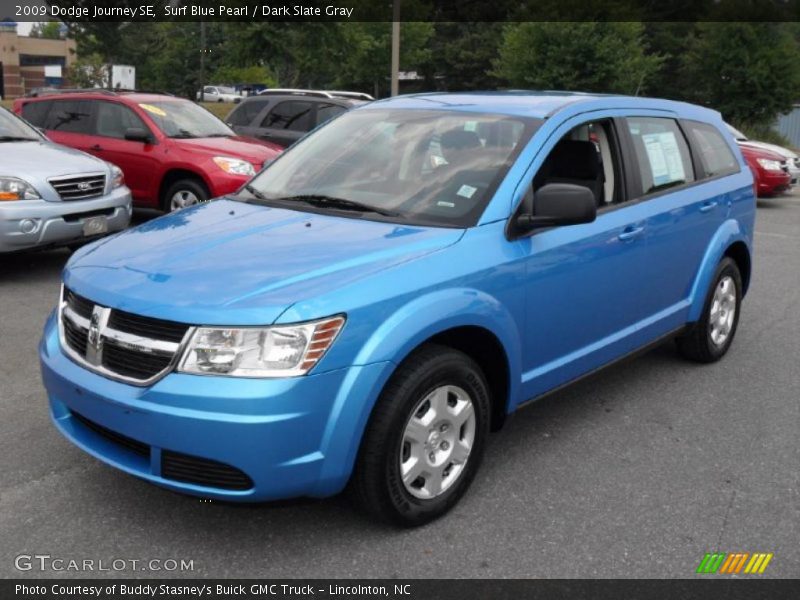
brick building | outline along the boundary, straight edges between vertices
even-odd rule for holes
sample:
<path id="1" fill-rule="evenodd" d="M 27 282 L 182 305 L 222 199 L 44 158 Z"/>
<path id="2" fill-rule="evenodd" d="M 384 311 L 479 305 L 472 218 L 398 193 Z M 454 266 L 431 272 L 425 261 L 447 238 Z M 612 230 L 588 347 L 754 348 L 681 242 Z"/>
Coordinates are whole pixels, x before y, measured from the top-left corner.
<path id="1" fill-rule="evenodd" d="M 59 85 L 66 74 L 65 70 L 76 58 L 74 40 L 34 38 L 18 35 L 16 22 L 8 21 L 0 21 L 0 98 L 11 99 L 21 96 L 31 89 L 48 85 Z"/>

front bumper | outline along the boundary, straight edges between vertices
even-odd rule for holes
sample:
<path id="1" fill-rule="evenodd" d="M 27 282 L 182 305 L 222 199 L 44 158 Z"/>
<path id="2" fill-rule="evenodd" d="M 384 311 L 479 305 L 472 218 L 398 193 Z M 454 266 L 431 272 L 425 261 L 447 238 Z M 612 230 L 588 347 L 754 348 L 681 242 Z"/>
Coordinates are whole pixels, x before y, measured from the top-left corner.
<path id="1" fill-rule="evenodd" d="M 102 197 L 88 200 L 62 201 L 31 200 L 7 202 L 0 202 L 0 253 L 17 251 L 48 246 L 66 245 L 84 240 L 83 226 L 87 218 L 95 215 L 106 214 L 108 222 L 108 234 L 127 228 L 131 217 L 131 195 L 129 189 L 123 186 Z"/>
<path id="2" fill-rule="evenodd" d="M 261 501 L 303 496 L 327 496 L 339 492 L 348 480 L 366 418 L 388 371 L 386 362 L 285 379 L 251 379 L 190 375 L 173 372 L 148 388 L 135 387 L 96 375 L 72 362 L 60 349 L 54 316 L 50 316 L 40 348 L 41 373 L 48 393 L 52 419 L 62 434 L 85 451 L 115 467 L 166 488 L 203 497 L 237 501 Z M 180 481 L 162 473 L 164 454 L 176 453 L 229 466 L 245 474 L 253 484 L 248 489 L 224 489 L 219 486 Z M 133 452 L 129 444 L 117 442 L 84 423 L 89 422 L 142 445 L 146 452 Z"/>
<path id="3" fill-rule="evenodd" d="M 759 172 L 757 186 L 759 196 L 770 196 L 781 193 L 791 188 L 791 179 L 789 174 L 784 171 L 769 171 L 763 170 Z"/>

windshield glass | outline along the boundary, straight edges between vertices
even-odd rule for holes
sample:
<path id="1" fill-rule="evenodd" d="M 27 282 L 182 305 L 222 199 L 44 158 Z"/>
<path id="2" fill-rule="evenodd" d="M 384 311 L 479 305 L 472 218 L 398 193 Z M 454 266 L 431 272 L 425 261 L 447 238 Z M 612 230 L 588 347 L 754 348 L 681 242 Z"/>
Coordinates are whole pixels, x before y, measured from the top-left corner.
<path id="1" fill-rule="evenodd" d="M 23 141 L 27 140 L 34 141 L 41 141 L 41 136 L 36 130 L 4 108 L 0 108 L 0 142 L 5 141 Z"/>
<path id="2" fill-rule="evenodd" d="M 521 117 L 440 110 L 417 110 L 368 109 L 345 113 L 290 148 L 240 192 L 240 200 L 307 210 L 330 210 L 342 214 L 396 222 L 464 227 L 474 225 L 516 156 L 538 126 L 541 121 Z"/>
<path id="3" fill-rule="evenodd" d="M 235 135 L 233 131 L 219 119 L 200 106 L 189 101 L 177 100 L 159 101 L 139 104 L 140 108 L 146 111 L 159 129 L 168 137 L 175 138 L 226 137 Z"/>

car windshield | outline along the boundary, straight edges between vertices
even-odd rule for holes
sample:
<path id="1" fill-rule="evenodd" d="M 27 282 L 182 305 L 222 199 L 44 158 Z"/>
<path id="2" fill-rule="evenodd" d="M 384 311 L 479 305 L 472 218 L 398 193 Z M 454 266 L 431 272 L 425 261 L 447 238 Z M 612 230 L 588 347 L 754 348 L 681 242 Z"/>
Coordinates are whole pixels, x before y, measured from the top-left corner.
<path id="1" fill-rule="evenodd" d="M 12 114 L 4 108 L 0 108 L 0 142 L 27 141 L 41 141 L 42 137 L 37 131 L 21 119 Z"/>
<path id="2" fill-rule="evenodd" d="M 542 121 L 535 119 L 459 111 L 375 108 L 351 111 L 333 120 L 290 148 L 240 192 L 238 200 L 312 211 L 333 211 L 338 214 L 412 224 L 463 227 L 474 225 L 516 156 Z"/>
<path id="3" fill-rule="evenodd" d="M 183 100 L 171 100 L 142 103 L 138 105 L 146 111 L 159 129 L 167 136 L 173 138 L 197 138 L 234 136 L 234 132 L 223 122 L 199 105 Z"/>

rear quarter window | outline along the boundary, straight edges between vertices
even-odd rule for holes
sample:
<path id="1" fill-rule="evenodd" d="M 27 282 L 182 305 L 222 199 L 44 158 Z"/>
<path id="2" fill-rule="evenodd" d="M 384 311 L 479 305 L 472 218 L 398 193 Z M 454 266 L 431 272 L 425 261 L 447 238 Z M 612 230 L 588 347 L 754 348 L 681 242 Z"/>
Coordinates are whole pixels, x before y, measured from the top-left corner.
<path id="1" fill-rule="evenodd" d="M 52 104 L 52 101 L 40 101 L 36 102 L 29 102 L 23 105 L 22 110 L 22 116 L 30 123 L 38 127 L 43 127 Z"/>
<path id="2" fill-rule="evenodd" d="M 715 177 L 740 172 L 739 164 L 729 146 L 721 134 L 714 126 L 704 123 L 693 121 L 684 121 L 683 124 L 690 138 L 692 144 L 699 156 L 703 166 L 703 177 Z"/>

